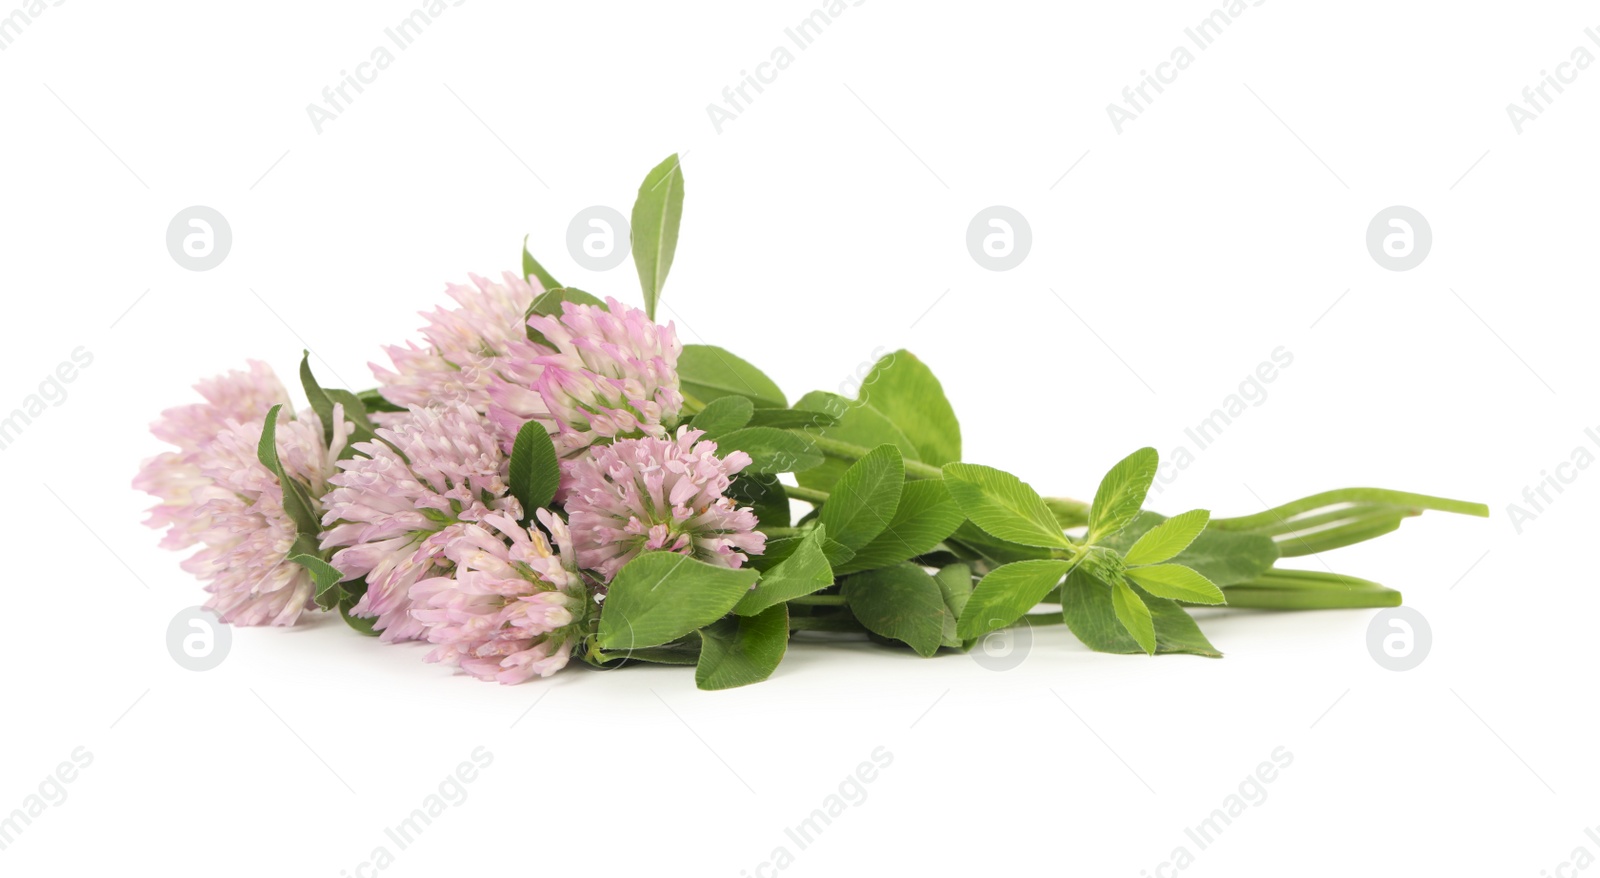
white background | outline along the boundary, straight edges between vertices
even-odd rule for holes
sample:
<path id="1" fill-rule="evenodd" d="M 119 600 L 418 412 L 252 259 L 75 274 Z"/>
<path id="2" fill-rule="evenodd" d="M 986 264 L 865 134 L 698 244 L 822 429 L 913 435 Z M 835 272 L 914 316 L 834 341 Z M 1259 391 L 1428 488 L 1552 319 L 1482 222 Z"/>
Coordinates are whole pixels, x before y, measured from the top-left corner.
<path id="1" fill-rule="evenodd" d="M 794 875 L 989 872 L 1019 864 L 1078 875 L 1170 875 L 1176 846 L 1195 856 L 1182 875 L 1557 874 L 1600 819 L 1593 754 L 1593 569 L 1585 559 L 1600 498 L 1600 473 L 1585 472 L 1519 534 L 1506 509 L 1600 425 L 1593 403 L 1597 69 L 1589 69 L 1518 135 L 1504 110 L 1600 26 L 1590 4 L 1265 3 L 1248 9 L 1121 135 L 1104 110 L 1215 7 L 1209 0 L 1131 4 L 917 3 L 874 0 L 849 8 L 719 135 L 706 111 L 816 6 L 812 2 L 528 5 L 474 0 L 448 9 L 319 135 L 305 112 L 416 6 L 407 0 L 359 4 L 67 3 L 46 8 L 0 55 L 0 243 L 8 307 L 0 411 L 18 405 L 80 345 L 94 356 L 67 396 L 0 453 L 8 554 L 0 813 L 16 807 L 79 745 L 95 760 L 0 857 L 4 875 L 94 874 L 144 862 L 166 874 L 353 875 L 381 843 L 396 855 L 385 876 L 575 869 L 608 874 L 770 875 L 773 849 L 788 846 Z M 869 645 L 795 645 L 771 682 L 701 694 L 686 670 L 574 671 L 515 688 L 483 684 L 420 661 L 425 646 L 380 647 L 333 621 L 293 630 L 241 630 L 216 671 L 186 672 L 165 651 L 168 620 L 204 596 L 140 523 L 149 499 L 128 489 L 139 460 L 159 449 L 143 427 L 199 378 L 263 357 L 289 377 L 304 345 L 331 379 L 365 385 L 380 344 L 408 339 L 449 281 L 514 268 L 522 235 L 564 282 L 637 302 L 633 266 L 588 273 L 565 252 L 567 222 L 591 204 L 627 211 L 644 172 L 674 150 L 684 155 L 688 207 L 663 311 L 687 341 L 723 344 L 760 364 L 791 393 L 838 388 L 879 352 L 910 347 L 940 375 L 964 425 L 966 458 L 1012 470 L 1047 493 L 1086 496 L 1111 462 L 1144 443 L 1168 452 L 1279 345 L 1294 362 L 1151 506 L 1238 515 L 1326 488 L 1371 484 L 1488 502 L 1491 520 L 1428 514 L 1379 542 L 1299 561 L 1389 583 L 1432 623 L 1433 651 L 1416 671 L 1384 671 L 1365 646 L 1370 610 L 1281 615 L 1226 611 L 1202 622 L 1226 659 L 1094 655 L 1054 628 L 1005 674 L 957 654 L 926 660 Z M 190 273 L 168 256 L 164 232 L 176 211 L 198 203 L 227 216 L 235 244 L 218 269 Z M 1033 227 L 1033 252 L 1010 272 L 984 271 L 966 252 L 968 221 L 994 203 L 1021 210 Z M 1422 211 L 1435 240 L 1420 268 L 1391 273 L 1366 252 L 1367 222 L 1394 203 Z M 384 837 L 480 744 L 495 757 L 468 792 L 403 852 Z M 1206 851 L 1184 837 L 1280 745 L 1295 761 Z M 784 836 L 881 745 L 894 763 L 805 851 Z"/>

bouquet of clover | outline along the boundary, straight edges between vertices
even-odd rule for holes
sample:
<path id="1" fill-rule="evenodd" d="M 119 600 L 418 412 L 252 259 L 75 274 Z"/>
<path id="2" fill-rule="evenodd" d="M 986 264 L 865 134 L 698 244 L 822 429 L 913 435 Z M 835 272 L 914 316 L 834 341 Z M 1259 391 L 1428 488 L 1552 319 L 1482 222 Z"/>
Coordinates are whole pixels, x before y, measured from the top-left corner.
<path id="1" fill-rule="evenodd" d="M 684 187 L 676 155 L 647 175 L 632 213 L 632 251 L 643 286 L 643 310 L 560 285 L 523 247 L 523 274 L 447 287 L 456 307 L 425 313 L 424 343 L 387 347 L 392 367 L 373 366 L 379 387 L 360 393 L 322 387 L 303 358 L 298 375 L 310 406 L 291 415 L 284 386 L 263 363 L 198 384 L 205 402 L 167 410 L 152 431 L 175 448 L 145 462 L 134 486 L 160 498 L 147 523 L 166 530 L 163 546 L 201 549 L 182 563 L 211 593 L 206 606 L 234 625 L 292 625 L 313 611 L 336 612 L 355 629 L 387 641 L 427 641 L 427 660 L 450 662 L 477 678 L 512 683 L 549 675 L 576 658 L 600 668 L 636 662 L 694 665 L 699 687 L 720 690 L 771 676 L 793 636 L 849 632 L 924 655 L 970 648 L 999 629 L 1062 623 L 1092 650 L 1219 656 L 1185 608 L 1214 605 L 1285 610 L 1397 606 L 1400 593 L 1357 577 L 1276 567 L 1279 559 L 1338 548 L 1394 531 L 1403 519 L 1429 509 L 1487 516 L 1483 505 L 1377 489 L 1338 489 L 1245 517 L 1214 519 L 1201 509 L 1166 518 L 1142 508 L 1158 464 L 1156 451 L 1144 447 L 1113 466 L 1089 503 L 1045 497 L 1004 470 L 962 461 L 959 424 L 933 373 L 904 350 L 877 361 L 854 400 L 816 391 L 793 402 L 752 364 L 717 346 L 680 344 L 673 326 L 652 319 L 678 238 Z"/>

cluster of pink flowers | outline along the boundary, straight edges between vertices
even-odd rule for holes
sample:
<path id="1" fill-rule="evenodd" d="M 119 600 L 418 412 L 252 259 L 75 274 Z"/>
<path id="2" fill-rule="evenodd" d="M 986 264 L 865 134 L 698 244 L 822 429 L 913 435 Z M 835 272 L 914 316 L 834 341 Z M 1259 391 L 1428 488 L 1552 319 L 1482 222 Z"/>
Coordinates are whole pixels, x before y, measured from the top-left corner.
<path id="1" fill-rule="evenodd" d="M 205 402 L 169 409 L 151 430 L 173 448 L 146 460 L 133 485 L 159 499 L 146 523 L 165 532 L 164 548 L 201 548 L 182 565 L 206 584 L 209 607 L 235 625 L 292 625 L 318 609 L 312 571 L 287 559 L 310 546 L 341 573 L 350 616 L 368 619 L 384 641 L 424 641 L 434 646 L 426 660 L 450 663 L 476 678 L 514 683 L 554 673 L 583 651 L 595 628 L 607 583 L 641 551 L 672 551 L 725 567 L 738 567 L 766 547 L 754 513 L 726 496 L 733 477 L 751 462 L 742 451 L 718 457 L 716 444 L 679 422 L 683 402 L 676 367 L 681 347 L 674 329 L 612 299 L 604 307 L 564 302 L 560 317 L 529 314 L 540 287 L 508 273 L 499 284 L 473 275 L 472 284 L 447 287 L 457 306 L 424 313 L 423 342 L 386 347 L 393 368 L 372 366 L 388 409 L 367 415 L 334 405 L 328 426 L 309 408 L 290 418 L 284 384 L 262 363 L 196 385 Z M 510 488 L 510 453 L 519 430 L 531 421 L 547 429 L 561 459 L 561 486 L 551 509 L 523 509 Z M 286 406 L 276 426 L 276 443 L 285 483 L 257 458 L 265 421 L 273 406 Z M 285 506 L 285 490 L 311 499 L 314 533 Z M 370 440 L 349 442 L 359 423 L 371 424 Z"/>

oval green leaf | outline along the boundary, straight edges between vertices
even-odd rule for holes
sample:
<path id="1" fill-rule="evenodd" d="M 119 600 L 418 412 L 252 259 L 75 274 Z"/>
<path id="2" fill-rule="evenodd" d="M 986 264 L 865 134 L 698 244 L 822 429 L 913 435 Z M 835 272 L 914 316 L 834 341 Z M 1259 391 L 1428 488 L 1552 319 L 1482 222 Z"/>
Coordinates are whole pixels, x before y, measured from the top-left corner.
<path id="1" fill-rule="evenodd" d="M 780 388 L 755 366 L 724 349 L 716 346 L 684 344 L 677 366 L 682 391 L 706 404 L 724 396 L 737 395 L 750 399 L 755 405 L 765 408 L 786 408 L 788 404 Z"/>
<path id="2" fill-rule="evenodd" d="M 962 463 L 949 463 L 942 468 L 947 489 L 965 515 L 982 530 L 1002 540 L 1029 546 L 1053 548 L 1070 548 L 1073 544 L 1066 538 L 1049 508 L 1034 490 L 1015 476 L 991 467 Z"/>
<path id="3" fill-rule="evenodd" d="M 856 574 L 845 579 L 841 591 L 858 621 L 869 630 L 880 636 L 904 642 L 924 658 L 934 655 L 941 645 L 948 612 L 942 590 L 934 579 L 919 566 L 903 562 L 897 565 Z"/>
<path id="4" fill-rule="evenodd" d="M 1166 520 L 1143 534 L 1124 555 L 1128 566 L 1152 564 L 1166 561 L 1188 548 L 1206 527 L 1209 521 L 1209 512 L 1205 510 L 1192 510 Z"/>
<path id="5" fill-rule="evenodd" d="M 1070 562 L 1055 560 L 1029 560 L 1004 565 L 992 571 L 979 582 L 966 603 L 957 625 L 957 635 L 964 640 L 976 639 L 993 630 L 1010 625 L 1038 604 L 1061 580 L 1071 568 Z"/>
<path id="6" fill-rule="evenodd" d="M 620 571 L 610 585 L 603 605 L 598 633 L 599 648 L 609 651 L 658 646 L 710 624 L 728 613 L 749 590 L 759 577 L 757 570 L 718 567 L 686 556 L 668 552 L 650 552 L 636 557 Z"/>

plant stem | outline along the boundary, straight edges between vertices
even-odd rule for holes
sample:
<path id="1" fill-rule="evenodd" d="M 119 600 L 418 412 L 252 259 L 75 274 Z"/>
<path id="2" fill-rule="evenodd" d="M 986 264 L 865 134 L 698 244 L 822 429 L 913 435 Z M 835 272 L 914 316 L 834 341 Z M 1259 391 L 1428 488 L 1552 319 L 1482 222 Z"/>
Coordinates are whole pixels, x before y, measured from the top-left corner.
<path id="1" fill-rule="evenodd" d="M 1225 587 L 1227 606 L 1237 608 L 1291 610 L 1392 607 L 1401 605 L 1401 593 L 1371 581 L 1345 575 L 1312 571 L 1271 569 L 1248 582 Z"/>
<path id="2" fill-rule="evenodd" d="M 1233 586 L 1225 590 L 1229 608 L 1277 610 L 1298 610 L 1380 608 L 1400 606 L 1403 600 L 1400 592 L 1387 589 L 1381 592 L 1359 590 L 1344 592 L 1324 590 L 1283 589 Z"/>
<path id="3" fill-rule="evenodd" d="M 1347 488 L 1320 493 L 1251 515 L 1232 518 L 1211 519 L 1210 526 L 1219 530 L 1250 531 L 1274 526 L 1297 515 L 1339 504 L 1380 504 L 1393 507 L 1450 512 L 1487 518 L 1490 512 L 1485 505 L 1425 495 L 1371 488 Z"/>
<path id="4" fill-rule="evenodd" d="M 820 595 L 812 594 L 791 599 L 788 603 L 798 605 L 821 606 L 846 606 L 846 599 L 841 595 Z"/>
<path id="5" fill-rule="evenodd" d="M 810 433 L 801 433 L 817 450 L 828 456 L 843 460 L 858 461 L 873 449 Z M 904 465 L 907 478 L 926 479 L 942 479 L 942 471 L 937 467 L 918 461 L 906 459 Z"/>
<path id="6" fill-rule="evenodd" d="M 816 505 L 826 502 L 830 496 L 828 492 L 796 485 L 784 485 L 784 491 L 789 498 L 803 501 Z"/>

